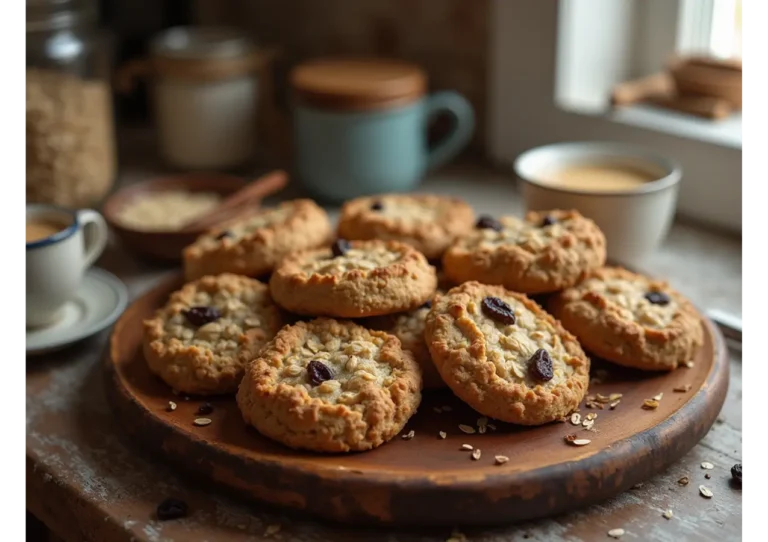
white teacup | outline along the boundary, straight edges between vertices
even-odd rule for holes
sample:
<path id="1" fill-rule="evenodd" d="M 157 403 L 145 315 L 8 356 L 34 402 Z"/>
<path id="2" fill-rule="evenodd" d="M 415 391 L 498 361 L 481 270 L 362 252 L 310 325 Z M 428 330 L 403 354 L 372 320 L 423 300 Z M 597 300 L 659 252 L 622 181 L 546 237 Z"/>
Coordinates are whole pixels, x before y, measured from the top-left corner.
<path id="1" fill-rule="evenodd" d="M 71 211 L 53 206 L 40 204 L 31 204 L 26 207 L 27 230 L 26 259 L 26 327 L 41 327 L 51 325 L 61 317 L 63 305 L 74 298 L 86 271 L 104 251 L 108 237 L 108 227 L 100 214 L 92 210 Z"/>
<path id="2" fill-rule="evenodd" d="M 515 162 L 514 167 L 521 184 L 526 210 L 573 209 L 594 220 L 606 236 L 608 260 L 632 267 L 642 268 L 645 259 L 654 252 L 665 238 L 674 218 L 679 184 L 682 174 L 680 166 L 673 161 L 641 147 L 628 144 L 609 142 L 567 142 L 538 147 L 522 153 Z M 622 166 L 644 171 L 654 179 L 632 188 L 619 188 L 606 190 L 582 189 L 554 185 L 542 180 L 543 172 L 556 168 L 591 164 Z"/>

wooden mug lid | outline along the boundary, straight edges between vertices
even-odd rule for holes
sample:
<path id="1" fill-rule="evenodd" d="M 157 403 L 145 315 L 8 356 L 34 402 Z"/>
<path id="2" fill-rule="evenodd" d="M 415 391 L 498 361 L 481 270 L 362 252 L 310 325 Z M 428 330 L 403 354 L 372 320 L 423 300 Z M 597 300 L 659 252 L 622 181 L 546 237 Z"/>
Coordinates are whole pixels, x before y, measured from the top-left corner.
<path id="1" fill-rule="evenodd" d="M 406 104 L 417 100 L 426 93 L 427 79 L 425 72 L 416 65 L 392 59 L 372 58 L 328 58 L 314 60 L 300 65 L 294 69 L 291 75 L 291 82 L 298 99 L 303 103 L 325 109 L 348 110 L 363 110 L 387 108 Z"/>

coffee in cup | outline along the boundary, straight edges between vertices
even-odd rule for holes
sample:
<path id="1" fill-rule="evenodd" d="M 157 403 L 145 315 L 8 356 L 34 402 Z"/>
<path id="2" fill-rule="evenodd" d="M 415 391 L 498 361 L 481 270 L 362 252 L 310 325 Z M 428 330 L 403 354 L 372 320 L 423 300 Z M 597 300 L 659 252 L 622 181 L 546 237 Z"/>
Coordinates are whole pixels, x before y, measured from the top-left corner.
<path id="1" fill-rule="evenodd" d="M 53 324 L 60 318 L 64 305 L 75 297 L 85 272 L 102 253 L 108 239 L 108 227 L 99 212 L 91 210 L 71 211 L 47 205 L 27 205 L 26 212 L 27 235 L 26 250 L 26 317 L 27 327 L 41 327 Z"/>

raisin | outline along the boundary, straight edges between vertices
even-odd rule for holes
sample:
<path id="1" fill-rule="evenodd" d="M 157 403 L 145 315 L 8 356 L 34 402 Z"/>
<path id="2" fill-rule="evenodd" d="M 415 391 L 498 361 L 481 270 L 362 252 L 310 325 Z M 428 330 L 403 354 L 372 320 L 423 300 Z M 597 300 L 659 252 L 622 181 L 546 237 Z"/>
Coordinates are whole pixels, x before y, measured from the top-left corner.
<path id="1" fill-rule="evenodd" d="M 370 209 L 374 211 L 380 211 L 383 209 L 383 205 L 381 201 L 376 201 L 372 203 Z"/>
<path id="2" fill-rule="evenodd" d="M 184 312 L 184 315 L 189 323 L 198 327 L 214 321 L 221 317 L 219 310 L 214 307 L 206 306 L 195 306 Z"/>
<path id="3" fill-rule="evenodd" d="M 733 480 L 739 484 L 742 484 L 742 465 L 743 464 L 740 463 L 736 464 L 731 468 L 731 472 Z"/>
<path id="4" fill-rule="evenodd" d="M 334 257 L 343 256 L 346 252 L 350 250 L 350 244 L 347 240 L 343 239 L 338 239 L 333 243 L 332 248 L 332 252 Z"/>
<path id="5" fill-rule="evenodd" d="M 432 301 L 430 299 L 423 304 L 421 308 L 431 309 L 432 305 Z"/>
<path id="6" fill-rule="evenodd" d="M 541 226 L 542 227 L 544 227 L 552 225 L 556 223 L 558 221 L 553 217 L 547 214 L 542 221 Z"/>
<path id="7" fill-rule="evenodd" d="M 662 292 L 656 291 L 650 291 L 643 296 L 652 304 L 666 306 L 670 301 L 670 297 L 666 294 Z"/>
<path id="8" fill-rule="evenodd" d="M 507 303 L 500 299 L 495 297 L 485 297 L 482 302 L 482 311 L 491 319 L 500 323 L 511 325 L 515 324 L 516 321 L 514 313 L 512 309 Z"/>
<path id="9" fill-rule="evenodd" d="M 214 409 L 214 407 L 209 403 L 203 403 L 197 410 L 197 414 L 200 415 L 207 415 L 212 413 Z"/>
<path id="10" fill-rule="evenodd" d="M 333 374 L 330 368 L 320 361 L 312 360 L 307 366 L 307 373 L 311 383 L 316 386 L 328 380 L 333 379 Z"/>
<path id="11" fill-rule="evenodd" d="M 170 520 L 184 517 L 187 515 L 188 509 L 187 504 L 181 500 L 173 498 L 168 498 L 159 504 L 156 510 L 157 518 L 160 520 Z"/>
<path id="12" fill-rule="evenodd" d="M 482 215 L 477 221 L 475 227 L 478 229 L 492 229 L 496 231 L 501 231 L 503 228 L 500 222 L 492 217 L 486 215 Z"/>
<path id="13" fill-rule="evenodd" d="M 545 382 L 550 380 L 554 377 L 552 360 L 548 352 L 544 349 L 538 349 L 531 357 L 528 362 L 531 376 L 536 380 Z"/>
<path id="14" fill-rule="evenodd" d="M 214 238 L 217 240 L 221 240 L 228 237 L 233 237 L 233 233 L 229 230 L 225 230 L 221 232 Z"/>

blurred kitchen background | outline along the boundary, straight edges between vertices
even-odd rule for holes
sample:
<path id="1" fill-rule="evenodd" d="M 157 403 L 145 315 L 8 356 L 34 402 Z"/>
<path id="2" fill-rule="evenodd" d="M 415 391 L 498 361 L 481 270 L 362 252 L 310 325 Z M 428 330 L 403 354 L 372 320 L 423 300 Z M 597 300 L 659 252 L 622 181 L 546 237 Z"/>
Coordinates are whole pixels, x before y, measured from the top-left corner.
<path id="1" fill-rule="evenodd" d="M 567 0 L 540 2 L 517 0 L 195 0 L 103 0 L 93 4 L 85 0 L 27 0 L 27 196 L 29 201 L 52 201 L 73 206 L 97 205 L 115 186 L 128 169 L 134 177 L 186 169 L 183 158 L 170 160 L 163 147 L 184 145 L 185 130 L 171 125 L 182 115 L 187 93 L 169 94 L 161 104 L 153 98 L 152 85 L 173 74 L 150 62 L 153 38 L 170 27 L 196 25 L 227 27 L 240 31 L 253 45 L 242 45 L 253 57 L 248 69 L 229 66 L 231 76 L 253 78 L 252 104 L 236 104 L 211 96 L 194 106 L 227 113 L 256 111 L 255 132 L 239 162 L 221 168 L 247 177 L 275 167 L 292 168 L 292 106 L 289 73 L 293 67 L 312 58 L 353 54 L 402 59 L 420 66 L 427 73 L 429 91 L 452 90 L 462 94 L 473 107 L 476 121 L 471 141 L 449 165 L 476 164 L 508 173 L 513 183 L 512 162 L 522 151 L 543 144 L 572 140 L 608 140 L 640 144 L 660 151 L 680 162 L 685 170 L 677 207 L 679 216 L 735 233 L 741 233 L 741 157 L 740 66 L 737 104 L 703 87 L 690 89 L 695 100 L 669 86 L 674 55 L 695 52 L 721 58 L 741 56 L 741 0 Z M 60 65 L 58 56 L 84 55 L 78 74 L 100 83 L 99 88 L 73 87 L 66 81 L 48 81 L 33 69 Z M 63 158 L 59 150 L 87 125 L 96 135 Z M 441 118 L 430 127 L 430 142 L 452 131 L 451 118 Z M 59 98 L 36 100 L 38 84 L 59 88 Z M 221 143 L 213 128 L 200 124 L 194 128 Z M 56 99 L 77 103 L 60 115 Z M 235 153 L 233 143 L 222 145 L 221 153 Z M 109 113 L 110 96 L 115 110 Z"/>

